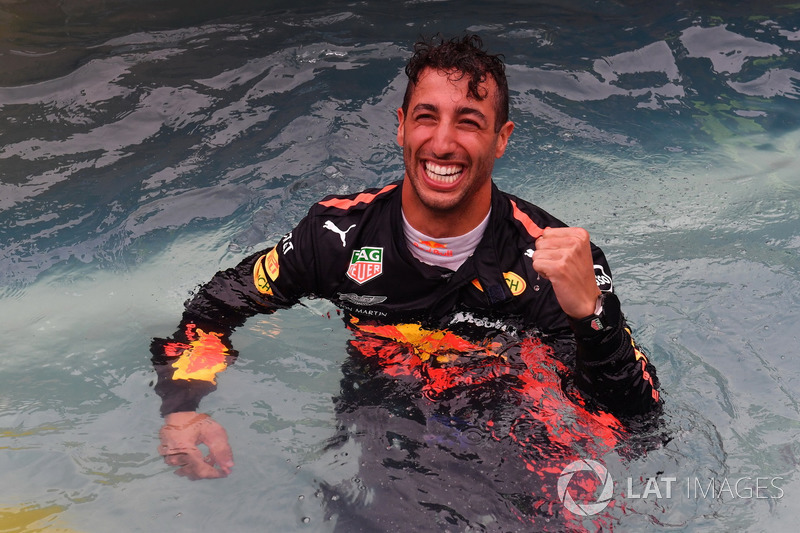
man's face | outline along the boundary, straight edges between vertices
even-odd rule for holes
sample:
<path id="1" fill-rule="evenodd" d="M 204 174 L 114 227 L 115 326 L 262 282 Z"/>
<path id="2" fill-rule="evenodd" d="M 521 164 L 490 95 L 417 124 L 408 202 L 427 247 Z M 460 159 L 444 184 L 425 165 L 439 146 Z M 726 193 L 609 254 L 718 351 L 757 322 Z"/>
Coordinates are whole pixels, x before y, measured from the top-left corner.
<path id="1" fill-rule="evenodd" d="M 498 88 L 490 76 L 479 88 L 488 95 L 481 101 L 468 96 L 468 79 L 431 69 L 422 72 L 410 98 L 407 113 L 398 108 L 398 143 L 403 146 L 406 184 L 411 185 L 408 198 L 404 190 L 404 208 L 421 210 L 432 216 L 451 213 L 460 210 L 481 209 L 484 217 L 490 204 L 491 190 L 491 175 L 495 159 L 502 156 L 513 127 L 513 122 L 506 122 L 496 131 L 496 117 L 495 102 Z M 407 205 L 407 200 L 415 205 Z"/>

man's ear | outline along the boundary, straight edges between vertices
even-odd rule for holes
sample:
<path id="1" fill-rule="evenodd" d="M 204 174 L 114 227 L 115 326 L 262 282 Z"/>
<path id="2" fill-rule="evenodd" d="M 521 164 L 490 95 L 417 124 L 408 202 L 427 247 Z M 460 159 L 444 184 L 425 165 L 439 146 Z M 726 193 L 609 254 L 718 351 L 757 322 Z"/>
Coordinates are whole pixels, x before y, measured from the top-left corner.
<path id="1" fill-rule="evenodd" d="M 397 109 L 398 122 L 397 141 L 400 146 L 404 146 L 404 113 L 402 107 Z"/>
<path id="2" fill-rule="evenodd" d="M 496 147 L 496 152 L 495 157 L 498 158 L 502 157 L 506 149 L 508 142 L 510 136 L 513 131 L 514 127 L 514 123 L 508 120 L 501 128 L 498 133 L 498 137 Z"/>

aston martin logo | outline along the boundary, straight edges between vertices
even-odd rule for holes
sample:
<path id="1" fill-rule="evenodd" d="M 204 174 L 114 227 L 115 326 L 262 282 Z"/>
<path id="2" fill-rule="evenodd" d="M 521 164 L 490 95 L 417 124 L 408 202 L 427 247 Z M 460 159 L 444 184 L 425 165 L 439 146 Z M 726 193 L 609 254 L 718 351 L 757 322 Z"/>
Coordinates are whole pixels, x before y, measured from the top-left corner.
<path id="1" fill-rule="evenodd" d="M 362 306 L 369 306 L 382 303 L 388 298 L 386 296 L 366 295 L 360 295 L 353 293 L 339 293 L 339 299 Z"/>

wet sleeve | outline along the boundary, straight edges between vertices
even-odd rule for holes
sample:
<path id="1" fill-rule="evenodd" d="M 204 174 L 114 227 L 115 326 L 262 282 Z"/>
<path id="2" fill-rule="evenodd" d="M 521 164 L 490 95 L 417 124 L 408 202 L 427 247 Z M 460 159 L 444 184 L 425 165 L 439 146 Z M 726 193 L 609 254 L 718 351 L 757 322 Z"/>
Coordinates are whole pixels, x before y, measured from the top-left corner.
<path id="1" fill-rule="evenodd" d="M 309 235 L 310 223 L 305 219 L 293 231 L 282 238 L 275 247 L 249 256 L 235 267 L 219 272 L 186 303 L 181 323 L 175 333 L 168 339 L 155 338 L 151 344 L 152 361 L 158 376 L 155 390 L 162 399 L 161 416 L 177 411 L 196 410 L 202 398 L 217 387 L 217 375 L 234 362 L 237 355 L 230 342 L 230 335 L 250 317 L 260 313 L 268 313 L 293 305 L 303 296 L 310 294 L 314 276 L 307 266 L 313 265 L 313 236 Z"/>
<path id="2" fill-rule="evenodd" d="M 661 402 L 655 368 L 634 341 L 621 309 L 619 300 L 613 292 L 613 281 L 610 269 L 602 251 L 593 245 L 594 267 L 597 285 L 606 295 L 603 306 L 607 327 L 600 331 L 578 326 L 579 321 L 569 320 L 577 343 L 576 366 L 576 383 L 581 390 L 613 412 L 620 414 L 636 414 L 649 412 L 657 408 Z"/>
<path id="3" fill-rule="evenodd" d="M 605 317 L 609 325 L 601 331 L 594 331 L 589 328 L 573 327 L 577 343 L 576 366 L 576 384 L 585 393 L 611 411 L 618 414 L 640 414 L 652 411 L 660 405 L 659 385 L 655 369 L 646 356 L 635 343 L 621 311 L 619 301 L 613 293 L 608 293 L 603 304 Z"/>

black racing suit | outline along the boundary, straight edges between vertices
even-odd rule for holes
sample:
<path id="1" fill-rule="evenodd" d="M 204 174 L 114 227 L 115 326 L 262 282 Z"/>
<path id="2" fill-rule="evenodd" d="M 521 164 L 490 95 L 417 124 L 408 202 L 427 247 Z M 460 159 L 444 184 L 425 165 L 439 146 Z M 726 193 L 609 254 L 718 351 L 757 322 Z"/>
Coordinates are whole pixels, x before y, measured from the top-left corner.
<path id="1" fill-rule="evenodd" d="M 393 465 L 403 471 L 422 460 L 421 448 L 438 457 L 429 460 L 441 465 L 441 450 L 464 445 L 463 436 L 476 432 L 484 439 L 525 448 L 517 467 L 504 462 L 501 470 L 536 472 L 538 489 L 521 500 L 508 497 L 520 488 L 497 488 L 504 506 L 511 500 L 516 514 L 534 515 L 552 507 L 554 484 L 542 481 L 546 471 L 550 476 L 574 456 L 576 443 L 599 438 L 605 448 L 613 447 L 625 429 L 615 416 L 651 412 L 661 405 L 654 368 L 633 341 L 612 289 L 611 271 L 601 250 L 592 244 L 596 281 L 606 295 L 604 309 L 609 326 L 599 332 L 578 328 L 560 308 L 551 284 L 531 268 L 536 239 L 544 228 L 566 226 L 542 209 L 493 187 L 490 220 L 477 249 L 456 272 L 420 262 L 410 253 L 403 233 L 401 207 L 401 181 L 346 197 L 330 197 L 312 206 L 307 216 L 272 248 L 244 259 L 238 266 L 218 273 L 187 305 L 180 328 L 172 339 L 156 339 L 151 346 L 159 379 L 156 390 L 163 399 L 162 413 L 196 409 L 202 397 L 216 386 L 215 375 L 236 357 L 227 337 L 250 316 L 291 306 L 309 295 L 328 299 L 341 309 L 352 334 L 337 408 L 343 428 L 359 426 L 361 438 L 378 440 L 364 449 L 388 450 L 387 442 L 399 437 L 405 458 L 379 457 L 380 469 L 362 477 L 385 487 L 385 469 Z M 374 411 L 358 410 L 366 405 L 390 412 L 394 427 L 417 426 L 423 435 L 414 437 L 410 428 L 363 433 L 364 425 L 377 425 Z M 411 478 L 405 489 L 416 492 L 429 478 Z M 476 525 L 462 510 L 455 514 L 466 524 Z M 405 511 L 397 517 L 398 524 L 408 525 Z M 598 453 L 596 442 L 581 447 Z M 355 527 L 370 528 L 360 518 Z M 374 526 L 380 530 L 390 524 L 390 520 Z"/>

